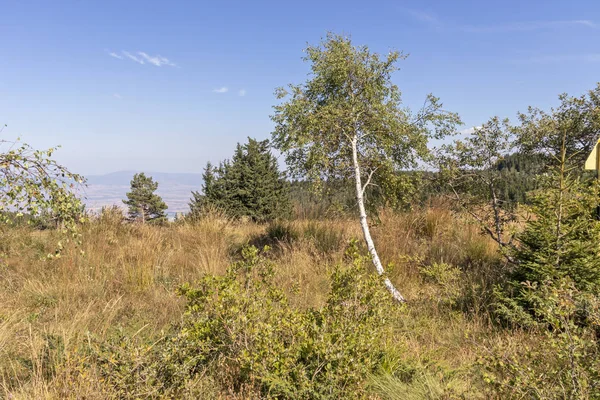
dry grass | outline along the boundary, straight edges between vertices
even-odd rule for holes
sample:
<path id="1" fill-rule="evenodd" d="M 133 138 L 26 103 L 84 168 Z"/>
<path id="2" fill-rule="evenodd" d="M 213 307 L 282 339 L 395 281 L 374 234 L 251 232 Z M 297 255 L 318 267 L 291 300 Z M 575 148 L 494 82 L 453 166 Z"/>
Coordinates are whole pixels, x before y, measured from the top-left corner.
<path id="1" fill-rule="evenodd" d="M 183 304 L 174 291 L 181 283 L 194 281 L 204 274 L 222 274 L 245 243 L 268 242 L 267 227 L 250 223 L 235 223 L 217 215 L 192 224 L 174 224 L 158 227 L 123 224 L 118 215 L 107 213 L 85 226 L 81 248 L 67 248 L 58 259 L 48 259 L 59 238 L 54 232 L 14 228 L 0 232 L 0 398 L 109 398 L 110 391 L 96 374 L 92 364 L 82 370 L 79 350 L 92 338 L 101 339 L 121 332 L 149 342 L 161 337 L 161 332 L 180 319 Z M 467 397 L 478 398 L 476 383 L 471 367 L 478 357 L 480 345 L 496 334 L 488 322 L 484 301 L 468 305 L 477 312 L 462 312 L 443 305 L 439 300 L 440 288 L 423 280 L 418 267 L 424 263 L 445 262 L 459 267 L 465 272 L 465 281 L 474 287 L 485 284 L 484 276 L 499 263 L 493 244 L 478 233 L 476 227 L 442 209 L 429 209 L 400 215 L 385 212 L 379 225 L 374 227 L 375 239 L 384 263 L 393 265 L 392 278 L 409 299 L 403 321 L 396 327 L 389 344 L 404 359 L 435 371 L 420 383 L 435 382 Z M 328 291 L 327 276 L 331 266 L 342 258 L 345 245 L 353 237 L 360 238 L 360 230 L 355 220 L 317 221 L 302 220 L 289 222 L 289 228 L 298 233 L 295 239 L 285 243 L 273 241 L 272 257 L 277 259 L 277 280 L 290 294 L 293 304 L 303 307 L 321 304 Z M 445 371 L 454 371 L 449 378 Z"/>

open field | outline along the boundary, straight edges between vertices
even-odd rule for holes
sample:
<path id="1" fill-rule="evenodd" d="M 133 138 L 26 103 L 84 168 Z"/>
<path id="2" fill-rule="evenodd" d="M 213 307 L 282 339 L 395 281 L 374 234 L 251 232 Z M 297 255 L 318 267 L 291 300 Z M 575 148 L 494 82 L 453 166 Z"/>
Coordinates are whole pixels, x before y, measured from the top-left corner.
<path id="1" fill-rule="evenodd" d="M 303 220 L 281 223 L 299 234 L 293 240 L 275 241 L 266 233 L 271 227 L 249 223 L 235 223 L 219 217 L 207 218 L 195 224 L 173 224 L 163 227 L 122 224 L 117 215 L 109 213 L 85 225 L 82 247 L 68 249 L 57 259 L 45 258 L 53 251 L 57 239 L 52 231 L 34 231 L 23 228 L 2 231 L 0 275 L 0 370 L 1 398 L 102 398 L 119 397 L 86 355 L 86 348 L 119 335 L 131 337 L 137 343 L 155 343 L 181 318 L 184 302 L 176 293 L 176 288 L 186 282 L 194 282 L 205 274 L 223 274 L 229 264 L 238 258 L 240 248 L 246 243 L 271 244 L 270 256 L 276 264 L 275 279 L 286 291 L 294 308 L 321 306 L 329 290 L 327 276 L 333 265 L 340 262 L 349 239 L 360 236 L 358 224 L 350 220 L 321 221 Z M 516 334 L 492 326 L 486 307 L 486 299 L 479 296 L 502 267 L 494 245 L 479 233 L 475 226 L 441 208 L 430 208 L 403 214 L 382 213 L 382 223 L 374 227 L 375 238 L 384 263 L 394 265 L 391 277 L 408 299 L 407 306 L 397 306 L 398 317 L 387 344 L 406 366 L 415 372 L 410 380 L 387 376 L 374 378 L 371 390 L 374 398 L 487 398 L 476 363 L 493 341 Z M 419 268 L 437 263 L 447 263 L 460 268 L 461 278 L 443 285 L 426 278 Z M 225 389 L 207 381 L 207 392 L 226 399 L 234 396 Z M 455 297 L 459 284 L 461 296 Z"/>

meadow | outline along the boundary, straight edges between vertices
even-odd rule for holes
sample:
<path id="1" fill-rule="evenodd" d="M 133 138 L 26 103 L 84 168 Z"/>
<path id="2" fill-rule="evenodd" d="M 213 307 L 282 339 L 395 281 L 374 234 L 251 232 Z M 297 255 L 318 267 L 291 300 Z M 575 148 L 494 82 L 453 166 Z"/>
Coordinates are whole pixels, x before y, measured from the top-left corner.
<path id="1" fill-rule="evenodd" d="M 170 327 L 180 321 L 185 302 L 175 291 L 186 282 L 193 283 L 206 274 L 223 274 L 246 244 L 271 247 L 268 256 L 276 264 L 275 281 L 287 293 L 294 309 L 322 306 L 329 290 L 327 275 L 334 265 L 342 262 L 344 250 L 351 238 L 361 238 L 358 223 L 353 219 L 319 220 L 301 219 L 262 225 L 230 220 L 219 214 L 210 215 L 194 223 L 179 222 L 161 226 L 125 224 L 119 212 L 107 210 L 84 225 L 81 247 L 69 246 L 59 258 L 47 259 L 60 238 L 55 231 L 37 231 L 26 227 L 5 229 L 2 233 L 0 281 L 0 370 L 2 397 L 11 399 L 100 398 L 121 397 L 88 355 L 92 346 L 120 335 L 130 337 L 133 352 L 133 342 L 151 344 L 161 340 Z M 486 295 L 504 266 L 494 243 L 480 234 L 479 229 L 468 220 L 438 204 L 402 214 L 382 211 L 380 223 L 373 227 L 375 239 L 384 264 L 391 266 L 391 278 L 405 293 L 407 304 L 395 306 L 395 322 L 386 344 L 397 356 L 395 369 L 407 370 L 405 376 L 381 374 L 370 378 L 367 389 L 373 398 L 391 399 L 430 398 L 491 398 L 483 382 L 478 362 L 498 340 L 518 341 L 518 334 L 495 325 L 489 312 Z M 198 383 L 208 398 L 243 398 L 210 380 Z"/>

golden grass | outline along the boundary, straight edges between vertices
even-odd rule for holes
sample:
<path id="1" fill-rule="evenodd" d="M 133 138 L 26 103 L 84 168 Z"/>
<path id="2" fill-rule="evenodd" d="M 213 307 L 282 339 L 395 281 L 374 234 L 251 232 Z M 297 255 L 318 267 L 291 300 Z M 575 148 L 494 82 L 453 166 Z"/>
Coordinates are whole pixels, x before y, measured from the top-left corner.
<path id="1" fill-rule="evenodd" d="M 239 247 L 265 237 L 268 227 L 251 223 L 236 223 L 217 216 L 191 224 L 173 224 L 163 227 L 124 224 L 118 216 L 107 213 L 86 225 L 83 231 L 83 245 L 79 248 L 67 247 L 59 259 L 47 259 L 60 238 L 53 232 L 14 228 L 0 232 L 0 398 L 109 398 L 110 391 L 96 374 L 93 365 L 83 371 L 76 352 L 92 337 L 101 339 L 120 331 L 148 340 L 158 339 L 169 326 L 179 320 L 184 303 L 174 292 L 181 283 L 193 282 L 204 274 L 221 274 L 235 258 Z M 446 262 L 477 273 L 469 273 L 473 285 L 482 284 L 481 275 L 486 275 L 499 262 L 493 244 L 479 234 L 476 227 L 444 210 L 433 208 L 404 214 L 383 212 L 381 223 L 372 229 L 384 264 L 393 264 L 392 278 L 409 300 L 403 319 L 390 338 L 390 344 L 403 358 L 433 369 L 460 371 L 447 382 L 443 376 L 426 376 L 421 384 L 435 378 L 437 385 L 449 385 L 467 397 L 479 398 L 471 367 L 480 353 L 480 345 L 496 334 L 484 312 L 459 312 L 440 305 L 438 288 L 422 279 L 418 267 L 423 263 Z M 300 307 L 321 305 L 328 291 L 327 276 L 331 267 L 342 259 L 345 244 L 352 238 L 361 238 L 357 221 L 347 220 L 324 221 L 298 220 L 289 223 L 301 236 L 290 243 L 276 243 L 272 256 L 276 261 L 278 282 L 289 292 L 292 303 Z M 61 350 L 49 352 L 49 346 L 59 346 Z M 49 359 L 49 354 L 60 354 L 60 359 Z M 478 304 L 473 308 L 484 309 L 484 305 Z"/>

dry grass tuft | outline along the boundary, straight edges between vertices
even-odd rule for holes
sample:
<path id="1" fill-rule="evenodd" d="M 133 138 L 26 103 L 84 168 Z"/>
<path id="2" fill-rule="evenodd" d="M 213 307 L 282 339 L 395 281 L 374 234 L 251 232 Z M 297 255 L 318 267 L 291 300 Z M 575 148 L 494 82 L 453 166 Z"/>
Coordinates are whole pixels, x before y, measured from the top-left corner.
<path id="1" fill-rule="evenodd" d="M 46 255 L 55 248 L 58 238 L 50 231 L 33 231 L 26 228 L 6 229 L 0 233 L 0 398 L 109 398 L 115 396 L 87 359 L 81 359 L 82 350 L 92 338 L 98 341 L 120 332 L 150 343 L 160 338 L 170 325 L 180 320 L 183 304 L 174 291 L 182 283 L 195 281 L 204 274 L 221 274 L 238 256 L 239 249 L 246 243 L 270 244 L 277 266 L 276 279 L 289 293 L 294 306 L 303 307 L 321 305 L 329 289 L 326 278 L 331 267 L 342 259 L 344 250 L 351 238 L 361 238 L 358 222 L 351 220 L 299 220 L 288 222 L 281 228 L 294 233 L 288 238 L 275 237 L 272 227 L 248 223 L 237 223 L 215 213 L 193 223 L 176 223 L 161 227 L 126 224 L 117 213 L 107 210 L 84 227 L 82 248 L 66 248 L 60 259 L 47 259 Z M 494 332 L 485 313 L 464 313 L 439 301 L 439 294 L 448 292 L 422 278 L 419 267 L 435 262 L 449 263 L 465 272 L 463 284 L 472 285 L 474 294 L 485 284 L 484 276 L 499 263 L 493 244 L 480 235 L 476 227 L 441 207 L 403 214 L 382 212 L 380 224 L 373 227 L 376 244 L 384 263 L 392 266 L 392 278 L 409 300 L 405 316 L 397 325 L 389 343 L 406 363 L 416 363 L 431 372 L 414 379 L 414 385 L 393 377 L 378 378 L 374 383 L 380 398 L 401 398 L 385 395 L 388 388 L 400 388 L 414 398 L 424 391 L 443 392 L 449 385 L 465 396 L 477 398 L 475 380 L 470 368 L 478 357 L 480 344 Z M 229 396 L 215 389 L 207 379 L 196 383 L 211 398 Z M 476 304 L 474 308 L 484 310 L 485 304 Z M 452 380 L 446 377 L 455 370 Z"/>

